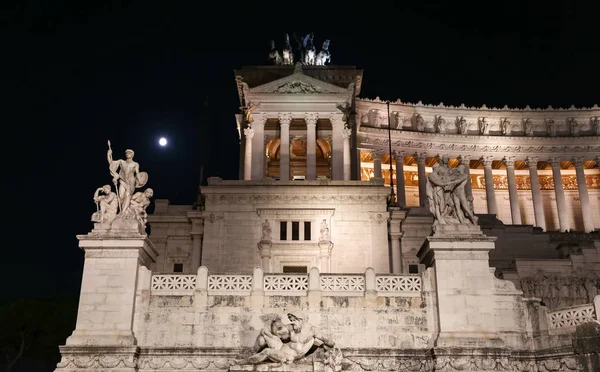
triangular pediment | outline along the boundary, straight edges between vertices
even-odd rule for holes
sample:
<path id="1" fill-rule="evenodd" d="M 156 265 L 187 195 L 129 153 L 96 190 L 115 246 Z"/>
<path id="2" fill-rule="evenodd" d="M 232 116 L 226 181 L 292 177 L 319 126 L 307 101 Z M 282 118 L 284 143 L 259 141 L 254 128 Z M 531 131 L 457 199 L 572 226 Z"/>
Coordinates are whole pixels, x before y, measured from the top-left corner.
<path id="1" fill-rule="evenodd" d="M 306 75 L 300 71 L 297 71 L 289 76 L 249 89 L 250 93 L 290 94 L 334 94 L 347 93 L 349 89 L 342 88 L 337 86 Z"/>

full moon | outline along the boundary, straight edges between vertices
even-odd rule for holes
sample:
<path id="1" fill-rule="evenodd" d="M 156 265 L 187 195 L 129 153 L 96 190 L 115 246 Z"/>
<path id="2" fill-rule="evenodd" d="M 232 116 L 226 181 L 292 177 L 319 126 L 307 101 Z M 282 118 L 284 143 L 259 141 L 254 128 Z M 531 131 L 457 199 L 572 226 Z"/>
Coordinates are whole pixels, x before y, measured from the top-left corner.
<path id="1" fill-rule="evenodd" d="M 165 147 L 167 143 L 167 139 L 163 137 L 159 139 L 159 145 L 164 147 L 164 145 Z"/>

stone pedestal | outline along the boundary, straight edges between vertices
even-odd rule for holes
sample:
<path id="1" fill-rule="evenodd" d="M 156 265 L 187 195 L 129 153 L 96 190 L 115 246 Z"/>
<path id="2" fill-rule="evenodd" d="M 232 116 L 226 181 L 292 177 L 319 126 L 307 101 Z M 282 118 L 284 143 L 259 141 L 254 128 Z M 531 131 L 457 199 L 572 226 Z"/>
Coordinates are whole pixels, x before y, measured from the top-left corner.
<path id="1" fill-rule="evenodd" d="M 94 229 L 90 234 L 77 236 L 80 246 L 85 252 L 85 259 L 76 329 L 66 342 L 66 346 L 81 347 L 89 346 L 98 347 L 123 347 L 137 345 L 133 332 L 133 318 L 137 283 L 140 266 L 147 266 L 156 259 L 157 251 L 145 234 L 141 234 L 136 227 L 124 228 L 125 224 L 119 224 L 117 229 Z"/>
<path id="2" fill-rule="evenodd" d="M 479 225 L 435 225 L 433 235 L 428 238 L 418 253 L 419 260 L 428 267 L 434 267 L 438 314 L 438 334 L 435 338 L 435 346 L 442 348 L 498 348 L 503 344 L 497 334 L 494 318 L 494 277 L 489 268 L 489 252 L 495 248 L 495 237 L 488 237 L 482 233 Z"/>

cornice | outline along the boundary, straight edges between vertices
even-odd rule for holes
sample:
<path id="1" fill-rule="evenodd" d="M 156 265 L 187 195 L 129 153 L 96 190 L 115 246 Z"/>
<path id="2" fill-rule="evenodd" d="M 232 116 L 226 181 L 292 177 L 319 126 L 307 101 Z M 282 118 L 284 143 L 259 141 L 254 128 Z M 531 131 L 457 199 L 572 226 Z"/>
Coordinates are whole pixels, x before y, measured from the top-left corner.
<path id="1" fill-rule="evenodd" d="M 390 102 L 390 112 L 394 108 L 408 107 L 417 108 L 426 108 L 450 110 L 465 111 L 478 111 L 480 115 L 483 112 L 517 112 L 521 113 L 528 112 L 565 112 L 574 111 L 578 112 L 585 111 L 590 111 L 597 110 L 600 114 L 600 108 L 596 103 L 591 107 L 576 107 L 572 105 L 568 108 L 553 108 L 551 105 L 546 108 L 532 108 L 528 105 L 523 108 L 510 108 L 506 105 L 501 108 L 491 107 L 487 107 L 484 103 L 481 107 L 467 106 L 463 104 L 459 106 L 445 105 L 441 101 L 438 105 L 432 104 L 425 104 L 419 101 L 417 103 L 403 102 L 399 99 L 394 102 Z M 363 103 L 368 104 L 379 104 L 383 107 L 387 105 L 387 101 L 382 101 L 378 96 L 374 99 L 364 98 L 357 98 L 356 100 L 357 106 Z"/>
<path id="2" fill-rule="evenodd" d="M 442 152 L 452 155 L 463 155 L 470 154 L 476 156 L 480 156 L 484 154 L 493 154 L 498 160 L 503 157 L 520 153 L 524 154 L 523 159 L 527 156 L 538 156 L 542 159 L 557 155 L 572 156 L 586 154 L 586 159 L 592 159 L 600 153 L 600 137 L 596 136 L 568 137 L 541 137 L 519 136 L 489 136 L 433 133 L 406 131 L 391 131 L 392 150 L 404 151 L 408 154 L 418 152 L 425 152 L 430 156 L 434 156 Z M 388 130 L 383 128 L 361 127 L 357 137 L 358 147 L 366 149 L 380 148 L 389 151 Z"/>

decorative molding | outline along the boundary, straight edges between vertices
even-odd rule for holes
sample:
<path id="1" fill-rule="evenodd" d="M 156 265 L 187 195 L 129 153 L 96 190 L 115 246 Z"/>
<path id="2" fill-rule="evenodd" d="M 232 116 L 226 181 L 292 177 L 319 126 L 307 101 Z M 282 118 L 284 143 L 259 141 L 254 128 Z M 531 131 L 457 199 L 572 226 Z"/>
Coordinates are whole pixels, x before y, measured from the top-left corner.
<path id="1" fill-rule="evenodd" d="M 335 211 L 333 208 L 329 209 L 320 209 L 316 208 L 306 209 L 275 208 L 257 208 L 257 214 L 260 216 L 268 216 L 272 215 L 279 216 L 305 215 L 326 216 L 333 216 Z"/>
<path id="2" fill-rule="evenodd" d="M 310 195 L 284 194 L 220 194 L 210 194 L 206 196 L 206 203 L 222 204 L 241 203 L 301 203 L 318 204 L 323 203 L 332 204 L 339 203 L 344 204 L 381 203 L 385 203 L 387 199 L 387 195 Z"/>
<path id="3" fill-rule="evenodd" d="M 436 142 L 431 138 L 419 140 L 396 140 L 392 139 L 392 146 L 397 150 L 417 149 L 430 150 L 436 153 L 440 151 L 482 153 L 493 153 L 504 154 L 522 153 L 545 154 L 568 153 L 600 153 L 600 145 L 583 145 L 579 143 L 571 145 L 541 145 L 537 146 L 515 145 L 486 145 L 473 143 L 467 144 Z M 384 146 L 389 146 L 389 142 L 387 138 L 370 137 L 368 133 L 362 133 L 358 135 L 359 147 L 366 145 L 371 146 L 377 145 Z M 589 159 L 593 159 L 596 154 L 590 154 Z M 419 133 L 426 136 L 431 133 Z M 369 128 L 375 131 L 379 129 Z"/>

